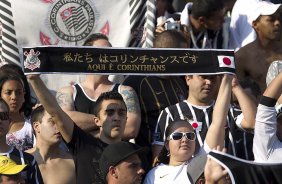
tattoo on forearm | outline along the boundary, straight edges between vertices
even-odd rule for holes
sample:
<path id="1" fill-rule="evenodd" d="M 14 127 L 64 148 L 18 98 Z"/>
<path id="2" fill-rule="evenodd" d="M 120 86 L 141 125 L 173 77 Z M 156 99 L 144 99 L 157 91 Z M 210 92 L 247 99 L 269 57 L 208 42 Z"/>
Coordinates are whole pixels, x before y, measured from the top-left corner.
<path id="1" fill-rule="evenodd" d="M 73 102 L 72 95 L 71 94 L 65 93 L 57 92 L 56 97 L 57 101 L 60 106 L 66 106 L 71 108 L 75 107 L 73 106 Z"/>
<path id="2" fill-rule="evenodd" d="M 124 100 L 127 107 L 127 111 L 130 112 L 135 113 L 140 112 L 140 108 L 138 98 L 134 90 L 130 89 L 131 90 L 124 90 L 121 92 L 121 96 L 122 95 Z"/>

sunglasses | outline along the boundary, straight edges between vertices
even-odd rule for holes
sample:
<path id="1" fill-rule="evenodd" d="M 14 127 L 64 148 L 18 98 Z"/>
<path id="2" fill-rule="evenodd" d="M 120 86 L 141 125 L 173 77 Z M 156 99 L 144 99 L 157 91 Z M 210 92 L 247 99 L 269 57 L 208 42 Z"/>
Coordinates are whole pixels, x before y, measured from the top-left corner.
<path id="1" fill-rule="evenodd" d="M 168 136 L 167 140 L 181 140 L 183 137 L 184 136 L 190 141 L 195 141 L 196 137 L 195 133 L 193 132 L 174 132 L 169 136 Z"/>

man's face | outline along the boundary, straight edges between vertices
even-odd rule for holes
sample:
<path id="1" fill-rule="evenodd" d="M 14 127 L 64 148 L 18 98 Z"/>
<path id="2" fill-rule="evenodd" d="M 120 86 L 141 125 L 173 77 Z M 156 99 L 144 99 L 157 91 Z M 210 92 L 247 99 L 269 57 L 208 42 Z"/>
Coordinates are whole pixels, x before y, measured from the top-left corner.
<path id="1" fill-rule="evenodd" d="M 210 105 L 210 104 L 215 98 L 216 93 L 217 93 L 219 78 L 217 75 L 195 75 L 191 76 L 186 76 L 186 82 L 189 87 L 189 99 L 193 101 L 191 102 L 196 104 L 194 105 Z"/>
<path id="2" fill-rule="evenodd" d="M 226 12 L 224 7 L 222 10 L 214 12 L 213 14 L 214 15 L 210 17 L 206 17 L 205 20 L 205 28 L 208 29 L 215 31 L 217 31 L 221 29 L 224 22 L 225 12 Z"/>
<path id="3" fill-rule="evenodd" d="M 61 140 L 61 135 L 52 117 L 45 111 L 43 116 L 42 119 L 41 123 L 38 123 L 38 127 L 39 133 L 37 133 L 37 135 L 42 141 L 52 143 L 50 144 L 59 143 Z"/>
<path id="4" fill-rule="evenodd" d="M 97 122 L 98 120 L 97 125 L 102 127 L 101 128 L 101 135 L 105 136 L 107 138 L 112 139 L 116 139 L 121 138 L 124 132 L 126 122 L 127 118 L 127 113 L 125 105 L 122 101 L 118 100 L 104 100 L 101 105 L 101 109 L 98 115 Z"/>
<path id="5" fill-rule="evenodd" d="M 117 166 L 116 165 L 118 177 L 118 183 L 123 184 L 140 184 L 142 181 L 142 176 L 143 176 L 145 172 L 142 168 L 141 165 L 141 161 L 138 155 L 137 154 L 133 154 L 123 161 Z"/>
<path id="6" fill-rule="evenodd" d="M 9 129 L 9 125 L 10 123 L 8 111 L 7 107 L 3 104 L 0 103 L 0 137 L 6 137 L 7 132 L 8 134 Z"/>
<path id="7" fill-rule="evenodd" d="M 256 31 L 258 35 L 259 38 L 262 38 L 270 40 L 279 40 L 281 35 L 281 24 L 280 15 L 278 12 L 274 14 L 269 16 L 261 15 L 257 20 L 253 22 L 253 27 Z"/>

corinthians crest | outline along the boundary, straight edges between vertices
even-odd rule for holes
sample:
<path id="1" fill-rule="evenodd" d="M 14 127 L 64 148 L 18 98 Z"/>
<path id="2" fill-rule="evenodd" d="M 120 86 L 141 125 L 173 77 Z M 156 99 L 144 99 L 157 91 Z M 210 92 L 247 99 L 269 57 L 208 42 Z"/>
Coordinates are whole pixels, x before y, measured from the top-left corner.
<path id="1" fill-rule="evenodd" d="M 39 68 L 41 63 L 38 57 L 40 54 L 40 52 L 39 51 L 35 52 L 34 49 L 31 49 L 29 52 L 25 51 L 24 54 L 26 57 L 25 61 L 24 62 L 24 68 L 25 68 L 29 69 L 33 71 L 34 69 Z"/>
<path id="2" fill-rule="evenodd" d="M 95 23 L 95 16 L 94 7 L 91 3 L 86 0 L 59 0 L 54 2 L 50 11 L 50 15 L 49 19 L 51 28 L 55 35 L 63 40 L 71 42 L 76 42 L 84 39 L 90 34 L 94 27 Z"/>

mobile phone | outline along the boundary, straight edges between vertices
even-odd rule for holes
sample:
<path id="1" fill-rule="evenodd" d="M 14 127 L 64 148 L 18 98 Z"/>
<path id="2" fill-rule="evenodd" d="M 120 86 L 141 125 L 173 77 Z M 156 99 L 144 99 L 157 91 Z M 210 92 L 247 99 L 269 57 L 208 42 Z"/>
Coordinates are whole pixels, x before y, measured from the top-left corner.
<path id="1" fill-rule="evenodd" d="M 180 23 L 174 22 L 168 22 L 166 23 L 165 24 L 165 30 L 175 30 L 180 31 Z"/>

